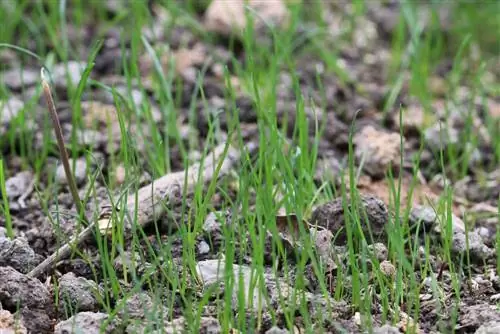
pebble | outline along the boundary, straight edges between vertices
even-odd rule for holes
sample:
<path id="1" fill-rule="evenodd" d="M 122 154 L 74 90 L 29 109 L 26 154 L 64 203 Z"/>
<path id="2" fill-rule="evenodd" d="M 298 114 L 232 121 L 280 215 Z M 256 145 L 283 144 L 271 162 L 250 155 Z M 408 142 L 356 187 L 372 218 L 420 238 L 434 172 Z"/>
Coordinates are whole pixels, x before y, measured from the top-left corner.
<path id="1" fill-rule="evenodd" d="M 265 308 L 267 305 L 265 298 L 258 290 L 259 284 L 256 285 L 252 295 L 249 294 L 249 287 L 253 286 L 252 281 L 256 279 L 252 275 L 252 269 L 248 266 L 232 264 L 232 273 L 235 279 L 234 282 L 238 282 L 238 277 L 242 278 L 243 286 L 236 284 L 234 285 L 232 291 L 232 297 L 234 305 L 238 305 L 240 295 L 245 296 L 245 302 L 248 307 L 253 307 L 255 311 L 261 308 Z M 210 286 L 219 285 L 225 282 L 224 276 L 226 272 L 224 260 L 205 260 L 197 263 L 196 270 L 198 275 L 201 279 L 204 287 L 209 288 Z M 239 290 L 243 288 L 243 292 Z"/>
<path id="2" fill-rule="evenodd" d="M 91 334 L 98 334 L 102 333 L 101 326 L 109 318 L 108 314 L 99 312 L 80 312 L 64 321 L 59 322 L 54 329 L 54 334 L 82 333 Z M 106 329 L 105 333 L 118 332 L 118 327 L 116 321 L 111 321 Z"/>
<path id="3" fill-rule="evenodd" d="M 9 99 L 5 101 L 0 101 L 0 125 L 8 125 L 12 119 L 14 119 L 24 107 L 24 102 L 14 96 Z"/>
<path id="4" fill-rule="evenodd" d="M 27 330 L 22 323 L 19 323 L 18 319 L 15 318 L 8 310 L 4 310 L 0 309 L 0 334 L 27 334 Z"/>
<path id="5" fill-rule="evenodd" d="M 16 238 L 12 240 L 0 235 L 0 266 L 10 266 L 21 273 L 25 274 L 32 270 L 38 264 L 43 261 L 43 257 L 35 252 L 30 246 L 25 238 Z"/>
<path id="6" fill-rule="evenodd" d="M 354 138 L 355 148 L 355 153 L 358 163 L 362 164 L 363 170 L 368 174 L 373 177 L 379 178 L 384 177 L 390 166 L 397 168 L 400 164 L 401 138 L 400 133 L 388 133 L 384 131 L 378 131 L 372 126 L 365 126 L 360 132 L 356 134 Z"/>
<path id="7" fill-rule="evenodd" d="M 7 179 L 5 183 L 7 198 L 11 199 L 15 199 L 27 192 L 33 180 L 33 174 L 29 171 L 22 171 Z"/>
<path id="8" fill-rule="evenodd" d="M 68 84 L 68 79 L 71 84 L 76 87 L 78 84 L 85 69 L 86 65 L 84 62 L 68 61 L 67 64 L 67 68 L 65 63 L 59 63 L 54 66 L 52 70 L 52 78 L 56 87 L 59 88 L 67 88 Z"/>
<path id="9" fill-rule="evenodd" d="M 247 22 L 245 11 L 245 1 L 241 0 L 226 1 L 224 0 L 212 0 L 204 15 L 204 22 L 206 30 L 210 32 L 215 32 L 227 36 L 235 33 L 239 35 L 246 26 Z M 255 31 L 260 31 L 266 27 L 264 22 L 273 24 L 278 26 L 282 26 L 286 23 L 289 13 L 284 1 L 280 0 L 269 1 L 255 0 L 249 0 L 248 5 L 257 13 L 258 17 L 253 22 Z"/>
<path id="10" fill-rule="evenodd" d="M 40 79 L 40 71 L 38 70 L 27 68 L 14 68 L 9 70 L 2 73 L 1 77 L 4 84 L 8 87 L 13 90 L 20 91 L 24 87 L 29 87 L 35 85 Z"/>
<path id="11" fill-rule="evenodd" d="M 457 129 L 441 122 L 437 122 L 436 124 L 426 129 L 424 133 L 424 137 L 428 147 L 434 150 L 440 150 L 444 149 L 448 146 L 459 142 L 459 133 Z"/>
<path id="12" fill-rule="evenodd" d="M 87 160 L 84 158 L 78 158 L 75 163 L 74 176 L 77 184 L 81 184 L 86 178 L 87 172 Z M 56 172 L 55 177 L 56 182 L 60 184 L 67 184 L 67 180 L 65 172 L 64 167 L 61 163 L 57 168 Z M 70 168 L 73 168 L 73 160 L 69 159 Z"/>
<path id="13" fill-rule="evenodd" d="M 360 195 L 358 206 L 363 208 L 359 213 L 361 220 L 361 224 L 365 237 L 369 236 L 368 224 L 376 242 L 377 240 L 386 238 L 386 226 L 389 221 L 389 211 L 383 201 L 372 195 Z M 312 213 L 311 224 L 314 225 L 316 224 L 329 230 L 336 236 L 334 242 L 337 244 L 345 244 L 347 237 L 347 233 L 345 227 L 344 206 L 342 202 L 342 196 L 331 201 L 318 206 Z M 346 205 L 350 211 L 352 206 L 350 199 L 346 199 L 350 202 Z M 368 221 L 365 221 L 365 216 Z"/>
<path id="14" fill-rule="evenodd" d="M 51 309 L 53 306 L 53 299 L 47 288 L 37 279 L 25 275 L 17 271 L 11 267 L 0 267 L 0 296 L 2 296 L 2 307 L 9 309 L 27 308 L 38 309 L 42 309 L 46 310 L 46 313 L 51 313 Z"/>
<path id="15" fill-rule="evenodd" d="M 77 277 L 74 273 L 70 272 L 63 275 L 59 280 L 59 312 L 61 316 L 73 310 L 84 311 L 97 311 L 99 304 L 95 296 L 95 293 L 100 293 L 97 285 L 94 281 L 88 280 L 82 277 Z"/>

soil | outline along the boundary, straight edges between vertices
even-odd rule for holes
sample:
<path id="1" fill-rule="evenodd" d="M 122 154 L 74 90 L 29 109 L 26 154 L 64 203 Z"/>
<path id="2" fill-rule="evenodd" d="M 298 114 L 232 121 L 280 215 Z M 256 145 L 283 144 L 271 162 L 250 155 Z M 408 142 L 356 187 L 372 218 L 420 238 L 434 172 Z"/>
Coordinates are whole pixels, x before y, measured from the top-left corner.
<path id="1" fill-rule="evenodd" d="M 314 316 L 329 314 L 313 326 L 330 333 L 362 332 L 363 317 L 348 299 L 334 299 L 339 270 L 345 271 L 344 289 L 351 289 L 345 223 L 350 220 L 344 210 L 360 210 L 361 224 L 374 258 L 368 266 L 378 266 L 388 280 L 394 279 L 400 262 L 386 256 L 397 215 L 386 174 L 389 170 L 402 179 L 401 212 L 408 208 L 411 233 L 422 259 L 415 259 L 415 278 L 421 282 L 419 319 L 413 319 L 405 304 L 391 314 L 392 325 L 382 319 L 382 298 L 373 291 L 372 319 L 375 333 L 400 333 L 416 327 L 418 333 L 493 333 L 500 327 L 500 279 L 497 272 L 496 248 L 500 189 L 500 170 L 495 161 L 492 141 L 485 127 L 500 126 L 500 100 L 495 95 L 472 101 L 467 82 L 459 84 L 463 93 L 452 103 L 444 99 L 452 54 L 431 78 L 433 120 L 423 118 L 423 107 L 411 97 L 406 82 L 395 103 L 406 111 L 401 125 L 398 108 L 391 109 L 386 116 L 381 112 L 391 87 L 388 78 L 391 40 L 400 10 L 398 3 L 387 5 L 369 2 L 367 15 L 360 17 L 350 43 L 340 43 L 339 61 L 351 77 L 348 85 L 326 70 L 326 64 L 312 52 L 296 51 L 297 73 L 282 69 L 277 86 L 277 122 L 288 127 L 290 148 L 296 117 L 296 91 L 291 76 L 298 76 L 313 141 L 316 121 L 324 124 L 314 178 L 318 186 L 329 181 L 339 189 L 348 163 L 349 129 L 356 116 L 353 140 L 356 168 L 362 171 L 358 180 L 359 198 L 346 197 L 345 207 L 340 196 L 327 203 L 315 203 L 308 225 L 316 251 L 327 273 L 319 279 L 310 263 L 301 274 L 295 255 L 305 250 L 282 226 L 280 242 L 287 250 L 292 282 L 302 281 L 307 310 Z M 76 322 L 86 333 L 97 333 L 100 325 L 106 323 L 106 332 L 153 332 L 156 328 L 147 322 L 146 310 L 166 314 L 162 328 L 168 333 L 190 327 L 181 300 L 161 310 L 147 286 L 129 296 L 116 296 L 113 305 L 127 304 L 110 322 L 103 306 L 101 263 L 96 243 L 91 239 L 41 277 L 28 277 L 29 272 L 79 231 L 76 210 L 57 152 L 54 134 L 46 132 L 46 103 L 42 97 L 30 102 L 39 87 L 39 67 L 6 49 L 0 49 L 1 79 L 11 93 L 0 102 L 0 152 L 6 168 L 6 192 L 1 194 L 9 203 L 15 235 L 13 240 L 6 237 L 5 216 L 0 216 L 0 332 L 69 333 Z M 230 56 L 243 63 L 246 55 L 243 45 L 230 46 L 228 36 L 231 24 L 213 16 L 206 23 L 206 29 L 215 36 L 210 44 L 185 27 L 165 28 L 169 13 L 152 1 L 153 24 L 144 31 L 155 48 L 168 47 L 161 65 L 168 71 L 170 59 L 176 59 L 174 71 L 180 82 L 170 94 L 180 105 L 177 122 L 184 144 L 195 142 L 201 150 L 188 153 L 193 163 L 199 160 L 211 120 L 217 119 L 220 129 L 218 141 L 228 139 L 228 122 L 233 106 L 226 105 L 224 66 L 228 67 L 231 81 L 236 90 L 235 106 L 238 110 L 243 138 L 250 142 L 258 141 L 256 103 L 240 85 Z M 66 67 L 61 62 L 52 69 L 59 116 L 67 144 L 76 139 L 78 151 L 70 153 L 81 198 L 94 189 L 86 205 L 86 217 L 94 217 L 108 198 L 108 190 L 118 195 L 130 178 L 136 179 L 139 187 L 158 177 L 145 162 L 147 149 L 154 139 L 143 119 L 129 113 L 129 135 L 138 163 L 127 177 L 123 166 L 110 159 L 123 144 L 113 95 L 99 88 L 86 89 L 81 106 L 84 126 L 73 138 L 73 115 L 66 82 L 66 74 L 77 85 L 83 69 L 74 60 Z M 197 236 L 195 257 L 200 283 L 191 277 L 193 288 L 214 289 L 200 321 L 200 333 L 222 333 L 216 311 L 217 296 L 225 289 L 218 282 L 224 270 L 216 260 L 225 251 L 224 234 L 225 224 L 238 235 L 233 246 L 241 249 L 232 269 L 235 275 L 242 275 L 245 287 L 250 283 L 251 252 L 245 244 L 251 245 L 249 233 L 242 228 L 240 213 L 222 210 L 207 213 L 201 234 Z M 300 315 L 296 317 L 293 329 L 288 327 L 280 299 L 295 288 L 291 282 L 273 275 L 276 263 L 284 260 L 274 258 L 275 238 L 269 233 L 264 255 L 266 287 L 270 298 L 262 301 L 258 296 L 248 296 L 247 324 L 261 333 L 301 333 L 308 325 Z M 154 226 L 146 230 L 150 243 L 141 242 L 142 249 L 126 249 L 114 260 L 116 275 L 144 275 L 152 265 L 151 248 L 159 251 L 164 243 L 170 243 L 173 256 L 172 266 L 180 273 L 187 272 L 178 230 L 165 222 L 157 240 Z M 478 146 L 472 153 L 465 178 L 448 180 L 441 174 L 438 147 L 459 146 L 465 130 L 463 105 L 472 107 L 473 131 L 478 134 Z M 95 61 L 92 78 L 114 86 L 118 92 L 127 93 L 127 81 L 122 71 L 121 30 L 112 28 L 104 34 L 104 44 Z M 450 269 L 440 249 L 447 232 L 435 211 L 446 182 L 452 188 L 451 251 L 460 274 L 460 300 L 458 305 Z M 151 103 L 151 120 L 158 123 L 159 130 L 168 128 L 153 89 L 154 65 L 146 52 L 139 60 L 144 94 L 137 81 L 132 83 L 131 94 L 136 107 L 146 100 Z M 335 30 L 350 6 L 332 4 L 325 16 L 333 35 L 325 38 L 326 45 L 336 42 Z M 28 148 L 37 151 L 48 136 L 50 150 L 41 170 L 18 153 Z M 197 128 L 190 127 L 191 97 L 198 92 L 196 72 L 208 68 L 202 84 L 206 101 L 195 105 Z M 286 7 L 271 9 L 250 1 L 262 15 L 277 24 L 285 24 Z M 78 34 L 90 46 L 98 28 L 89 26 L 79 33 L 69 23 L 68 34 Z M 184 170 L 180 148 L 172 145 L 170 159 L 172 171 Z M 264 26 L 257 26 L 259 44 L 273 42 Z M 165 214 L 165 219 L 185 218 L 179 204 Z M 428 274 L 420 270 L 428 265 L 437 276 L 439 287 L 433 286 Z M 35 110 L 20 128 L 24 107 Z M 216 15 L 221 9 L 213 8 L 209 11 L 200 10 L 200 23 L 205 15 Z M 218 206 L 227 193 L 213 195 L 214 208 Z M 257 305 L 265 305 L 261 321 L 256 323 Z M 417 177 L 413 177 L 413 159 L 420 155 Z M 468 248 L 471 264 L 460 266 Z M 79 57 L 85 60 L 91 50 L 83 48 Z M 108 13 L 112 18 L 118 11 L 110 4 Z M 498 82 L 500 71 L 487 72 Z M 165 282 L 165 290 L 172 295 L 178 294 Z M 325 296 L 320 283 L 325 283 L 330 294 Z M 424 257 L 429 239 L 430 261 Z M 267 310 L 272 308 L 279 317 L 273 319 Z M 86 150 L 92 151 L 93 160 L 85 158 Z M 248 191 L 233 185 L 231 192 Z M 122 290 L 132 291 L 124 279 Z M 370 278 L 370 286 L 376 289 L 376 282 Z M 444 137 L 439 124 L 448 130 Z M 443 30 L 447 30 L 444 10 Z M 491 116 L 484 114 L 488 104 Z M 297 39 L 306 33 L 299 31 Z"/>

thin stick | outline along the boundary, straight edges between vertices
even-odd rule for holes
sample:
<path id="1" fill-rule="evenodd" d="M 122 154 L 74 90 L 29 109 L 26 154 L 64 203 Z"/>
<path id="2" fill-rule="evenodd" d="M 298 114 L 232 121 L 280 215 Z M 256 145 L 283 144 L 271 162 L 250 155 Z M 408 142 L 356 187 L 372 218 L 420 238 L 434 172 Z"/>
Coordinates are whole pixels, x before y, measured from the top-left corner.
<path id="1" fill-rule="evenodd" d="M 198 181 L 204 183 L 211 181 L 215 177 L 220 177 L 228 174 L 238 161 L 240 156 L 240 151 L 232 147 L 226 147 L 222 145 L 215 148 L 212 152 L 208 154 L 203 164 L 198 163 L 183 171 L 167 174 L 138 190 L 136 203 L 136 196 L 131 196 L 127 203 L 126 208 L 127 212 L 136 224 L 143 227 L 156 219 L 165 212 L 165 204 L 182 196 L 182 187 L 185 186 L 188 192 L 193 190 Z M 70 253 L 72 248 L 80 244 L 91 236 L 96 223 L 95 220 L 87 227 L 60 248 L 30 272 L 28 276 L 33 277 L 37 277 L 45 272 L 61 259 L 67 257 Z M 131 222 L 127 220 L 126 229 L 127 233 L 131 226 Z M 108 211 L 109 205 L 103 205 Z M 100 216 L 104 215 L 102 212 Z"/>
<path id="2" fill-rule="evenodd" d="M 49 113 L 51 117 L 58 146 L 67 181 L 80 218 L 81 218 L 86 226 L 88 226 L 88 221 L 85 216 L 84 207 L 78 193 L 76 183 L 70 168 L 69 159 L 65 145 L 61 127 L 52 95 L 52 93 L 48 79 L 49 78 L 44 67 L 41 68 L 41 78 L 44 95 L 47 102 Z"/>

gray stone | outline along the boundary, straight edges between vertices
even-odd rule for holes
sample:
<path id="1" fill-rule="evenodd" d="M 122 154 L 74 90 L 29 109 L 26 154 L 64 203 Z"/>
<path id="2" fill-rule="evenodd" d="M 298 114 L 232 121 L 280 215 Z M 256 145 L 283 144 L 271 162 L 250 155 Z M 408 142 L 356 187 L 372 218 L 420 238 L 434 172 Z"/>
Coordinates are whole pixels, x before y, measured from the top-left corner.
<path id="1" fill-rule="evenodd" d="M 24 307 L 36 309 L 44 309 L 48 314 L 53 313 L 53 300 L 51 295 L 47 288 L 37 279 L 25 275 L 10 267 L 0 267 L 0 297 L 3 307 L 10 309 L 15 309 Z"/>
<path id="2" fill-rule="evenodd" d="M 468 305 L 460 307 L 460 315 L 458 320 L 459 324 L 456 328 L 457 332 L 461 329 L 466 328 L 469 333 L 471 329 L 474 328 L 480 329 L 480 327 L 486 324 L 492 324 L 500 322 L 500 313 L 496 305 L 491 305 L 487 303 L 478 304 L 469 306 Z M 489 328 L 494 328 L 489 326 L 484 326 L 486 327 L 482 329 L 483 333 L 489 333 L 484 331 Z"/>
<path id="3" fill-rule="evenodd" d="M 129 297 L 124 298 L 120 303 L 124 307 L 119 310 L 118 315 L 122 320 L 129 319 L 139 319 L 146 325 L 153 325 L 152 323 L 148 323 L 150 319 L 155 322 L 161 321 L 161 319 L 166 319 L 169 314 L 168 309 L 159 302 L 155 302 L 146 292 L 138 292 Z"/>
<path id="4" fill-rule="evenodd" d="M 82 277 L 76 277 L 74 273 L 70 272 L 62 276 L 59 282 L 59 298 L 60 302 L 59 307 L 59 311 L 60 315 L 68 314 L 76 312 L 91 311 L 98 311 L 99 303 L 94 295 L 100 292 L 98 285 L 92 281 Z"/>
<path id="5" fill-rule="evenodd" d="M 59 88 L 66 88 L 68 85 L 68 79 L 71 84 L 76 87 L 78 84 L 85 69 L 86 64 L 82 62 L 72 61 L 68 61 L 67 66 L 63 63 L 56 64 L 52 70 L 52 78 L 56 87 Z"/>
<path id="6" fill-rule="evenodd" d="M 437 220 L 437 215 L 432 207 L 417 205 L 411 209 L 409 219 L 410 223 L 415 226 L 420 223 L 424 224 L 425 228 L 431 228 Z"/>
<path id="7" fill-rule="evenodd" d="M 384 243 L 376 243 L 372 245 L 369 245 L 369 249 L 373 251 L 374 256 L 381 262 L 387 260 L 388 252 L 388 250 Z"/>
<path id="8" fill-rule="evenodd" d="M 199 242 L 197 246 L 198 254 L 200 255 L 204 255 L 209 253 L 210 251 L 210 247 L 207 242 L 206 242 L 203 240 Z"/>
<path id="9" fill-rule="evenodd" d="M 66 334 L 73 333 L 78 334 L 82 333 L 89 334 L 115 333 L 117 329 L 118 325 L 116 320 L 109 321 L 106 328 L 104 330 L 101 328 L 108 319 L 109 318 L 108 314 L 104 313 L 85 312 L 81 312 L 64 321 L 59 322 L 55 327 L 54 334 Z"/>
<path id="10" fill-rule="evenodd" d="M 73 174 L 77 183 L 77 184 L 81 184 L 86 178 L 88 166 L 87 167 L 87 162 L 85 158 L 80 158 L 76 160 L 74 169 Z M 61 163 L 56 169 L 55 178 L 56 182 L 60 184 L 67 184 L 67 180 L 64 167 Z M 70 168 L 73 168 L 73 160 L 69 159 Z"/>
<path id="11" fill-rule="evenodd" d="M 500 333 L 500 321 L 494 321 L 490 322 L 480 326 L 476 331 L 475 334 L 495 334 Z"/>
<path id="12" fill-rule="evenodd" d="M 20 310 L 20 322 L 28 329 L 28 333 L 52 333 L 53 329 L 53 317 L 44 309 L 32 309 L 25 307 Z"/>
<path id="13" fill-rule="evenodd" d="M 199 333 L 204 334 L 218 334 L 222 333 L 222 329 L 220 324 L 219 322 L 216 318 L 210 317 L 201 317 L 200 322 L 200 326 Z"/>
<path id="14" fill-rule="evenodd" d="M 25 87 L 29 87 L 35 85 L 40 79 L 40 72 L 38 69 L 22 68 L 14 68 L 7 71 L 2 72 L 1 76 L 2 80 L 5 84 L 5 85 L 11 89 L 18 91 Z"/>
<path id="15" fill-rule="evenodd" d="M 182 317 L 180 317 L 175 319 L 168 323 L 167 324 L 164 328 L 164 329 L 163 333 L 170 334 L 174 334 L 183 333 L 186 323 L 185 319 Z"/>
<path id="16" fill-rule="evenodd" d="M 234 305 L 238 305 L 238 299 L 241 294 L 245 297 L 245 304 L 249 307 L 257 309 L 266 307 L 266 301 L 262 293 L 259 293 L 259 283 L 254 281 L 256 280 L 255 273 L 252 277 L 252 270 L 250 267 L 233 264 L 232 267 L 232 272 L 234 285 L 232 289 L 232 296 Z M 212 286 L 219 286 L 226 281 L 225 274 L 226 274 L 225 263 L 219 260 L 207 260 L 198 262 L 196 269 L 198 275 L 201 279 L 204 287 L 208 288 Z M 249 286 L 255 286 L 253 294 L 249 294 Z M 244 285 L 240 288 L 239 280 L 241 278 Z M 243 288 L 243 292 L 239 290 Z"/>
<path id="17" fill-rule="evenodd" d="M 0 101 L 0 125 L 8 125 L 12 119 L 14 119 L 24 107 L 24 102 L 13 96 L 9 99 L 5 101 Z"/>
<path id="18" fill-rule="evenodd" d="M 265 332 L 265 334 L 289 334 L 289 331 L 284 329 L 282 329 L 276 326 L 274 326 Z"/>
<path id="19" fill-rule="evenodd" d="M 469 231 L 466 237 L 466 233 L 459 230 L 454 230 L 452 238 L 452 250 L 457 253 L 462 254 L 468 251 L 471 259 L 473 261 L 481 262 L 495 255 L 495 251 L 484 244 L 483 240 L 479 234 L 475 231 Z"/>
<path id="20" fill-rule="evenodd" d="M 15 199 L 27 192 L 31 185 L 33 180 L 33 174 L 29 171 L 22 171 L 7 179 L 5 183 L 6 192 L 7 198 L 11 199 Z"/>
<path id="21" fill-rule="evenodd" d="M 373 333 L 376 334 L 400 334 L 400 333 L 399 329 L 393 326 L 387 324 L 380 327 L 377 327 L 373 329 Z"/>
<path id="22" fill-rule="evenodd" d="M 12 240 L 11 239 L 0 236 L 0 266 L 10 266 L 21 273 L 25 274 L 32 270 L 36 265 L 43 261 L 43 257 L 35 253 L 33 249 L 29 246 L 28 241 L 24 238 L 16 238 Z"/>
<path id="23" fill-rule="evenodd" d="M 437 123 L 425 130 L 424 137 L 428 146 L 433 150 L 438 150 L 445 149 L 448 145 L 453 144 L 457 144 L 459 140 L 459 131 L 450 125 L 442 123 Z"/>
<path id="24" fill-rule="evenodd" d="M 360 218 L 362 227 L 365 237 L 369 238 L 369 229 L 376 240 L 386 240 L 386 226 L 389 221 L 389 213 L 387 208 L 383 201 L 371 195 L 360 195 L 357 205 L 358 214 Z M 312 225 L 316 225 L 329 229 L 336 237 L 335 244 L 345 244 L 347 238 L 347 234 L 345 224 L 344 206 L 342 197 L 340 197 L 319 206 L 313 211 L 311 221 Z M 347 197 L 347 208 L 351 211 L 353 207 L 351 199 Z"/>

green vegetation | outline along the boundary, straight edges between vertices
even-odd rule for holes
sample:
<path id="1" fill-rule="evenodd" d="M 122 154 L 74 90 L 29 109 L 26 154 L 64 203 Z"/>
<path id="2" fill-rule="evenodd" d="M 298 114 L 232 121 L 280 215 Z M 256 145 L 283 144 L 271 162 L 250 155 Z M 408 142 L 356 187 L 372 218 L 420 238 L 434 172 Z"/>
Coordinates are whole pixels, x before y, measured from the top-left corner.
<path id="1" fill-rule="evenodd" d="M 445 86 L 443 100 L 450 106 L 460 104 L 460 86 L 467 85 L 470 105 L 462 106 L 464 125 L 457 142 L 433 153 L 432 165 L 420 166 L 420 151 L 413 159 L 407 202 L 402 198 L 402 172 L 386 173 L 391 202 L 390 231 L 388 235 L 388 260 L 395 265 L 396 273 L 391 277 L 378 270 L 380 263 L 370 248 L 371 236 L 363 234 L 365 220 L 361 212 L 357 184 L 361 167 L 356 164 L 353 143 L 356 120 L 352 119 L 345 173 L 339 176 L 338 183 L 328 180 L 319 185 L 314 178 L 321 137 L 326 128 L 320 117 L 328 102 L 322 77 L 333 76 L 340 87 L 363 89 L 339 61 L 342 47 L 352 42 L 358 20 L 368 14 L 366 4 L 357 1 L 344 29 L 334 41 L 327 38 L 329 28 L 321 16 L 329 2 L 290 2 L 290 24 L 284 29 L 271 29 L 269 36 L 273 43 L 262 41 L 253 27 L 253 19 L 259 19 L 255 13 L 247 12 L 249 21 L 241 39 L 222 40 L 215 34 L 206 32 L 197 17 L 208 1 L 159 1 L 171 16 L 163 28 L 167 35 L 177 27 L 184 27 L 209 46 L 221 43 L 244 50 L 242 59 L 233 58 L 224 70 L 225 127 L 228 135 L 224 136 L 220 117 L 208 117 L 208 132 L 201 137 L 194 133 L 184 136 L 178 124 L 183 101 L 189 100 L 188 126 L 192 129 L 198 129 L 200 101 L 206 105 L 203 83 L 207 68 L 198 71 L 192 97 L 176 95 L 183 80 L 162 67 L 163 48 L 145 38 L 144 30 L 156 24 L 144 1 L 132 1 L 112 16 L 105 7 L 105 1 L 19 1 L 2 3 L 0 13 L 2 46 L 12 45 L 32 50 L 41 59 L 36 59 L 22 51 L 15 51 L 21 63 L 45 66 L 50 70 L 55 63 L 77 60 L 88 64 L 78 85 L 67 79 L 67 100 L 71 109 L 72 134 L 66 144 L 70 158 L 84 157 L 99 167 L 86 178 L 91 185 L 98 180 L 123 210 L 128 197 L 136 194 L 144 170 L 154 179 L 173 171 L 173 147 L 182 160 L 176 165 L 186 167 L 193 163 L 191 152 L 196 151 L 203 157 L 229 137 L 231 144 L 245 150 L 245 140 L 236 101 L 239 88 L 254 101 L 259 149 L 255 157 L 244 151 L 237 175 L 196 188 L 190 202 L 183 198 L 178 230 L 166 238 L 158 228 L 134 228 L 129 245 L 122 230 L 126 213 L 116 209 L 112 236 L 106 237 L 96 232 L 100 266 L 94 269 L 95 281 L 101 284 L 100 304 L 112 318 L 125 307 L 124 300 L 142 289 L 148 289 L 159 307 L 145 323 L 153 330 L 164 318 L 162 304 L 174 318 L 173 309 L 180 309 L 192 332 L 196 333 L 205 305 L 216 305 L 215 312 L 225 334 L 232 328 L 245 332 L 263 325 L 263 313 L 270 314 L 272 321 L 285 318 L 285 326 L 292 329 L 298 316 L 311 333 L 321 329 L 316 324 L 330 320 L 328 314 L 310 314 L 305 295 L 309 284 L 304 274 L 310 265 L 320 284 L 321 293 L 348 302 L 352 312 L 360 312 L 363 327 L 373 329 L 373 300 L 377 294 L 382 304 L 381 319 L 397 323 L 402 310 L 413 319 L 421 318 L 422 277 L 427 277 L 435 298 L 445 307 L 441 281 L 430 256 L 434 241 L 427 236 L 424 245 L 419 245 L 408 223 L 414 187 L 421 167 L 430 175 L 440 173 L 453 183 L 472 173 L 480 175 L 500 163 L 500 129 L 498 120 L 486 112 L 486 127 L 494 153 L 489 165 L 470 167 L 474 151 L 479 148 L 479 133 L 474 129 L 475 102 L 500 93 L 500 83 L 488 79 L 499 52 L 499 5 L 490 0 L 482 6 L 459 2 L 455 4 L 436 2 L 427 5 L 430 14 L 425 26 L 418 13 L 423 5 L 404 2 L 388 45 L 391 53 L 388 67 L 389 91 L 385 93 L 380 111 L 387 123 L 398 112 L 400 124 L 409 116 L 399 98 L 403 93 L 423 106 L 426 125 L 437 122 L 433 106 L 437 93 L 429 87 L 438 67 L 447 61 L 452 68 L 441 80 Z M 242 283 L 228 275 L 223 283 L 225 293 L 213 300 L 214 291 L 203 290 L 196 273 L 197 238 L 203 234 L 203 225 L 210 212 L 216 212 L 222 222 L 225 268 L 228 274 L 245 258 L 251 258 L 253 294 L 263 294 L 269 302 L 263 277 L 270 271 L 293 283 L 293 295 L 283 297 L 280 308 L 285 314 L 277 314 L 273 308 L 254 307 L 254 313 L 249 317 L 244 289 L 239 289 L 238 304 L 234 305 L 231 291 Z M 281 208 L 301 221 L 309 219 L 314 205 L 341 196 L 345 201 L 348 265 L 335 273 L 335 286 L 329 286 L 328 273 L 317 256 L 309 232 L 301 228 L 299 243 L 302 251 L 297 251 L 292 265 L 276 223 L 276 215 Z M 27 128 L 28 120 L 41 118 L 34 106 L 43 94 L 39 87 L 1 140 L 2 149 L 22 158 L 22 165 L 33 167 L 37 179 L 47 180 L 44 188 L 34 187 L 46 213 L 58 227 L 60 216 L 48 211 L 48 202 L 56 200 L 59 189 L 46 165 L 51 156 L 58 156 L 48 112 L 44 117 L 43 141 L 40 149 L 34 149 L 35 134 Z M 81 103 L 99 92 L 112 93 L 120 127 L 120 150 L 110 151 L 107 166 L 101 165 L 93 151 L 79 145 L 83 129 L 88 127 L 83 120 Z M 447 306 L 454 305 L 455 313 L 441 325 L 444 333 L 457 321 L 462 285 L 470 266 L 467 256 L 457 262 L 451 251 L 453 184 L 446 183 L 435 209 L 446 235 L 437 255 L 449 269 L 453 296 Z M 123 57 L 120 72 L 124 77 L 127 91 L 122 91 L 93 77 L 93 63 L 102 45 L 102 40 L 110 29 L 118 29 Z M 319 59 L 325 64 L 324 73 L 315 79 L 324 105 L 315 105 L 303 95 L 298 73 L 303 65 L 300 61 L 305 55 Z M 281 71 L 290 72 L 294 94 L 294 124 L 278 121 L 279 81 Z M 147 98 L 137 105 L 132 94 L 132 86 L 138 87 L 144 96 L 149 95 L 139 66 L 141 57 L 147 57 L 152 63 L 151 85 L 156 106 Z M 444 30 L 437 13 L 442 6 L 450 7 L 450 29 Z M 275 266 L 265 265 L 266 234 L 272 233 L 272 254 Z M 124 166 L 125 183 L 119 186 L 112 175 L 118 165 Z M 8 232 L 12 234 L 8 203 L 5 197 L 0 212 L 5 214 Z M 0 185 L 3 193 L 8 172 L 0 158 Z M 86 187 L 86 199 L 92 203 L 96 189 Z M 9 88 L 0 86 L 0 100 L 10 96 Z M 92 263 L 87 253 L 75 248 L 73 253 Z M 138 251 L 139 258 L 128 261 L 126 250 Z M 315 124 L 310 124 L 309 108 L 319 116 Z M 225 210 L 232 213 L 232 224 L 225 224 Z M 110 131 L 107 135 L 110 145 L 118 138 Z M 180 245 L 181 267 L 174 261 Z M 401 167 L 406 148 L 401 140 Z M 161 111 L 161 122 L 155 119 L 154 110 Z M 214 193 L 220 198 L 216 208 L 213 203 Z M 113 261 L 118 257 L 124 258 L 118 267 Z M 373 269 L 360 259 L 370 259 Z M 234 87 L 234 78 L 238 78 L 240 87 Z M 56 107 L 64 97 L 56 96 Z M 341 106 L 338 110 L 347 110 L 352 106 Z M 88 33 L 94 45 L 89 48 Z"/>

